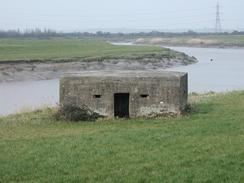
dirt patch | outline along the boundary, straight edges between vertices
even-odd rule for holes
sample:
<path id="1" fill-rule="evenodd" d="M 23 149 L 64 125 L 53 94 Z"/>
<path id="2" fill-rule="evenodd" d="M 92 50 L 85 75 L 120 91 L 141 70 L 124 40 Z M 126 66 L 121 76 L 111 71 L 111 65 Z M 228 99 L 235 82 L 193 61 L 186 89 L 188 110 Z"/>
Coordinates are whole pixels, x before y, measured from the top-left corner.
<path id="1" fill-rule="evenodd" d="M 196 39 L 189 39 L 187 42 L 187 44 L 192 44 L 197 45 L 202 44 L 211 45 L 219 43 L 218 42 L 214 40 L 206 39 L 200 39 L 194 38 Z"/>
<path id="2" fill-rule="evenodd" d="M 154 45 L 173 46 L 182 46 L 199 47 L 224 47 L 224 45 L 220 44 L 217 40 L 211 39 L 192 38 L 187 38 L 181 37 L 183 38 L 167 37 L 157 37 L 153 38 L 140 38 L 136 40 L 135 39 L 135 44 L 145 44 Z"/>

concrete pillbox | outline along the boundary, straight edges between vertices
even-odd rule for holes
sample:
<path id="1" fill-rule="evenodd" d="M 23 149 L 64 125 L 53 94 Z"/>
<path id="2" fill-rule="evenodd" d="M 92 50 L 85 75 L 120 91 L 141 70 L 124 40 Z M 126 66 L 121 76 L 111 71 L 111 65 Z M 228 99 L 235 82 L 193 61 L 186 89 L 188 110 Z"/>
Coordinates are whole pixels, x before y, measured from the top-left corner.
<path id="1" fill-rule="evenodd" d="M 187 73 L 176 72 L 156 71 L 152 70 L 150 71 L 88 71 L 64 75 L 60 81 L 60 104 L 64 106 L 67 105 L 78 106 L 85 105 L 91 110 L 109 118 L 116 117 L 129 117 L 133 118 L 138 117 L 152 117 L 170 114 L 180 114 L 185 108 L 187 104 L 188 90 L 188 80 Z"/>

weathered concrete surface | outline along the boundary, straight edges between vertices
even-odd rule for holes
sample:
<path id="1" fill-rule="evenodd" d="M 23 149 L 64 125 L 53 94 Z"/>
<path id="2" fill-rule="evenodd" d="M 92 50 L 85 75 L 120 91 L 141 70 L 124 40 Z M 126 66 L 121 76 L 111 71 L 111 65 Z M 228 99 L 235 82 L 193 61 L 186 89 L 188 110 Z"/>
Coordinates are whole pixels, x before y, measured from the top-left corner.
<path id="1" fill-rule="evenodd" d="M 187 103 L 188 89 L 188 82 L 187 73 L 158 71 L 115 71 L 88 71 L 75 74 L 67 74 L 60 79 L 60 105 L 74 105 L 79 106 L 84 104 L 94 111 L 106 117 L 114 117 L 115 111 L 114 100 L 115 102 L 114 94 L 119 93 L 125 93 L 129 94 L 129 117 L 153 117 L 168 114 L 180 114 L 185 108 Z"/>

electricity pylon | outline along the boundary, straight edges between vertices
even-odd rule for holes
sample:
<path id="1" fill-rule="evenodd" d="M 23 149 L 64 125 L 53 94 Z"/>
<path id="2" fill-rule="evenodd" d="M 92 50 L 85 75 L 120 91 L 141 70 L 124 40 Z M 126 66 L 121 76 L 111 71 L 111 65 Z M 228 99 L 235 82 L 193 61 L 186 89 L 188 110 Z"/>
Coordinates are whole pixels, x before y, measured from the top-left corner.
<path id="1" fill-rule="evenodd" d="M 221 23 L 220 14 L 220 8 L 219 3 L 218 1 L 216 8 L 216 16 L 215 29 L 215 33 L 221 33 L 222 31 Z"/>

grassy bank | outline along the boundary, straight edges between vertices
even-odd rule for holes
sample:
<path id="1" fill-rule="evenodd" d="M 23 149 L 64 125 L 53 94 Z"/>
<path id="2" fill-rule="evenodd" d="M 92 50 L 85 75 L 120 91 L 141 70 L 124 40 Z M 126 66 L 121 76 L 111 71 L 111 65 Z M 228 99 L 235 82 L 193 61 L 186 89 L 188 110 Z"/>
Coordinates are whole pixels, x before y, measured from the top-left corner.
<path id="1" fill-rule="evenodd" d="M 191 96 L 195 111 L 191 116 L 178 118 L 147 120 L 143 119 L 131 120 L 99 121 L 95 123 L 84 123 L 74 124 L 54 121 L 51 110 L 46 110 L 0 118 L 0 182 L 229 182 L 244 182 L 244 91 L 229 94 L 213 96 Z"/>
<path id="2" fill-rule="evenodd" d="M 209 47 L 244 47 L 244 36 L 242 35 L 200 35 L 198 36 L 184 36 L 164 37 L 160 37 L 156 38 L 151 37 L 141 38 L 137 39 L 137 43 L 152 44 L 159 44 L 177 46 L 190 46 Z"/>
<path id="3" fill-rule="evenodd" d="M 146 55 L 164 55 L 169 56 L 176 53 L 164 48 L 149 46 L 118 46 L 112 45 L 104 41 L 96 40 L 84 40 L 72 38 L 63 38 L 43 39 L 45 40 L 37 39 L 27 39 L 0 39 L 0 61 L 33 60 L 52 60 L 65 59 L 88 58 L 96 58 L 107 57 L 111 58 L 142 57 Z"/>

